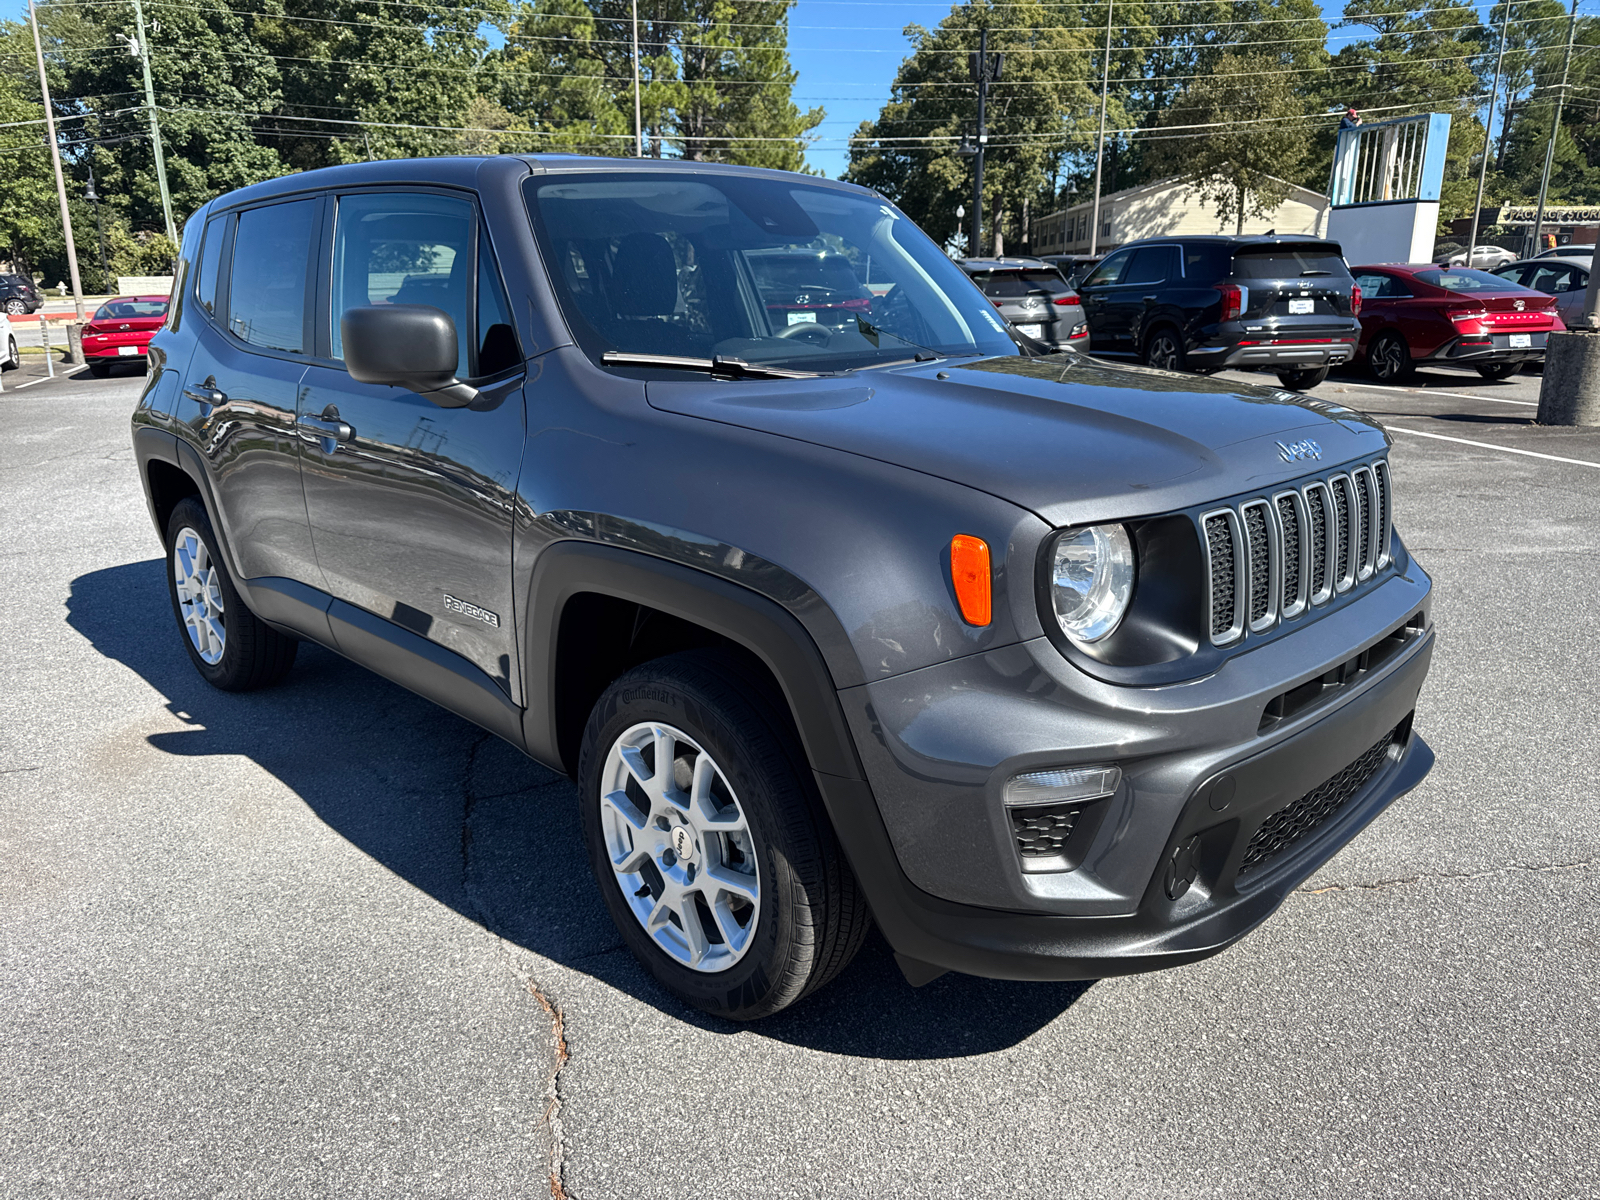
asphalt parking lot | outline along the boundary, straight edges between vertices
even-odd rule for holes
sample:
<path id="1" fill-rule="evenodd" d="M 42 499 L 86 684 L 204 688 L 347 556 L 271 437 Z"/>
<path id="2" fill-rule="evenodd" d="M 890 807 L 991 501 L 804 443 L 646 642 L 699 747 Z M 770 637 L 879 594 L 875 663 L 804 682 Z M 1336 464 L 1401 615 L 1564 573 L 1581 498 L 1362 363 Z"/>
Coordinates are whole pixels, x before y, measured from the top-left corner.
<path id="1" fill-rule="evenodd" d="M 1296 894 L 1270 923 L 1228 952 L 1187 969 L 1083 985 L 1012 984 L 949 975 L 913 991 L 876 936 L 840 981 L 789 1013 L 749 1028 L 710 1021 L 672 1001 L 622 951 L 587 873 L 570 786 L 461 720 L 316 647 L 305 647 L 287 684 L 263 694 L 228 696 L 202 684 L 175 640 L 159 549 L 134 472 L 127 425 L 139 378 L 35 380 L 32 362 L 0 394 L 5 629 L 0 717 L 0 1196 L 769 1197 L 853 1196 L 1592 1197 L 1600 1186 L 1600 801 L 1600 431 L 1536 427 L 1537 375 L 1490 385 L 1469 372 L 1427 371 L 1397 390 L 1339 375 L 1315 394 L 1378 415 L 1393 431 L 1398 527 L 1437 582 L 1438 651 L 1416 720 L 1438 767 Z"/>

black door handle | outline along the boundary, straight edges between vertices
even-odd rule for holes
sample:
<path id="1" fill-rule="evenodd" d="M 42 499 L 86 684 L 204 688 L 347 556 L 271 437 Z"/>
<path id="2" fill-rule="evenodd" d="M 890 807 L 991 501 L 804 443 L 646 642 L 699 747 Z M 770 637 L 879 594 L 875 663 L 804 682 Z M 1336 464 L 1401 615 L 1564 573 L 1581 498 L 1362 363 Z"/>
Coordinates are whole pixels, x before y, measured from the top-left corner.
<path id="1" fill-rule="evenodd" d="M 216 407 L 228 403 L 228 396 L 216 388 L 216 381 L 214 376 L 208 376 L 204 383 L 196 387 L 185 388 L 182 394 L 202 405 L 209 407 Z"/>

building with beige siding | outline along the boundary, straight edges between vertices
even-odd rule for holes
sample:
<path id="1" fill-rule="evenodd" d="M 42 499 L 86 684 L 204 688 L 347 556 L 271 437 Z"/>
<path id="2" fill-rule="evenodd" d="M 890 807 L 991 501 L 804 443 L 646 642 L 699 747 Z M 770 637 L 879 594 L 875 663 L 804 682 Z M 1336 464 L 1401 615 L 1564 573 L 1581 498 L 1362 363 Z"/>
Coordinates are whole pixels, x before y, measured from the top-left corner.
<path id="1" fill-rule="evenodd" d="M 1103 253 L 1130 241 L 1159 236 L 1235 234 L 1236 223 L 1219 219 L 1213 207 L 1201 201 L 1195 189 L 1184 179 L 1170 178 L 1102 197 L 1100 233 L 1096 250 Z M 1267 233 L 1324 235 L 1329 204 L 1325 195 L 1291 184 L 1288 198 L 1264 218 L 1246 218 L 1244 234 Z M 1088 254 L 1093 203 L 1085 202 L 1046 215 L 1032 222 L 1032 254 Z"/>

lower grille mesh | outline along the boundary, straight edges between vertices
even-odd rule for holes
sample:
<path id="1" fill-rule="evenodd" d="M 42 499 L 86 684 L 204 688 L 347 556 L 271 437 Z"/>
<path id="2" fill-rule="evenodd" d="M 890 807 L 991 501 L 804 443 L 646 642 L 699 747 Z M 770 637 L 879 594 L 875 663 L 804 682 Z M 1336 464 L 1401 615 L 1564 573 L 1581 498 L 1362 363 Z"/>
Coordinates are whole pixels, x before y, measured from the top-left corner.
<path id="1" fill-rule="evenodd" d="M 1015 808 L 1009 810 L 1018 849 L 1023 858 L 1051 858 L 1063 856 L 1066 842 L 1081 815 L 1081 807 L 1074 805 L 1050 805 L 1037 807 Z"/>
<path id="2" fill-rule="evenodd" d="M 1275 812 L 1257 829 L 1248 846 L 1238 872 L 1240 876 L 1259 867 L 1315 831 L 1356 795 L 1376 776 L 1386 759 L 1390 748 L 1406 725 L 1404 721 L 1352 763 L 1317 788 Z"/>

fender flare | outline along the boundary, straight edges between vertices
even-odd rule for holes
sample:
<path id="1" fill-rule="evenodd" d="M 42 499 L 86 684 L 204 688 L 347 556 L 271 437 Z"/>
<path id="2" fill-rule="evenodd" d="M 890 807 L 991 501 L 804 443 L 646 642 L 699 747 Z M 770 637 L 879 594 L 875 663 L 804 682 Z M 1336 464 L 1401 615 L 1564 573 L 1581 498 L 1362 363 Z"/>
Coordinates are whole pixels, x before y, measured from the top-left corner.
<path id="1" fill-rule="evenodd" d="M 562 620 L 569 601 L 578 594 L 592 593 L 636 603 L 705 628 L 751 651 L 766 665 L 782 689 L 812 769 L 829 775 L 862 781 L 865 776 L 835 690 L 833 678 L 817 645 L 797 618 L 772 599 L 720 577 L 643 553 L 584 541 L 556 541 L 540 553 L 532 574 L 523 641 L 527 707 L 524 716 L 524 736 L 529 755 L 572 775 L 576 770 L 575 749 L 563 746 L 558 724 L 557 663 Z"/>

